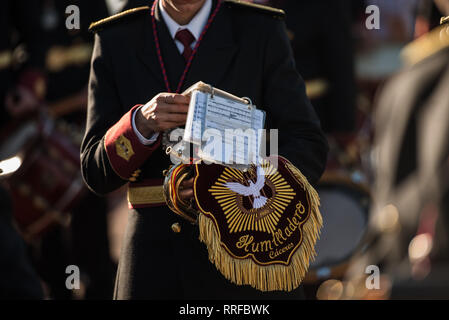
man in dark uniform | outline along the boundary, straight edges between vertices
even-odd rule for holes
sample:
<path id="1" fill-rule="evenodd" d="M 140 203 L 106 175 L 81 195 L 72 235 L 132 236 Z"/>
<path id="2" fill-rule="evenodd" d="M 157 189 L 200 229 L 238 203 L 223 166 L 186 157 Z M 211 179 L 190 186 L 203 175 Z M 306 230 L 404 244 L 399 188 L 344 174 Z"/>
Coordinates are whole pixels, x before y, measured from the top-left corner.
<path id="1" fill-rule="evenodd" d="M 198 239 L 199 232 L 197 227 L 179 219 L 165 205 L 162 194 L 163 172 L 171 164 L 161 145 L 162 131 L 185 124 L 189 100 L 178 94 L 199 80 L 239 96 L 247 96 L 267 113 L 267 128 L 279 128 L 279 153 L 299 168 L 313 185 L 320 178 L 326 161 L 327 145 L 317 117 L 305 93 L 304 82 L 296 71 L 289 42 L 286 34 L 282 11 L 231 1 L 198 0 L 194 1 L 164 0 L 153 4 L 153 14 L 149 7 L 137 8 L 93 24 L 92 29 L 97 31 L 92 61 L 89 95 L 87 127 L 81 150 L 83 176 L 87 185 L 97 193 L 105 194 L 129 182 L 128 198 L 131 209 L 116 281 L 115 297 L 119 299 L 147 298 L 152 299 L 222 299 L 301 298 L 302 287 L 289 293 L 279 292 L 262 293 L 250 287 L 239 287 L 226 280 L 209 261 L 206 248 Z M 185 197 L 192 196 L 192 190 L 187 188 L 184 192 Z"/>
<path id="2" fill-rule="evenodd" d="M 380 96 L 376 110 L 376 182 L 373 189 L 374 201 L 370 228 L 373 241 L 373 245 L 354 267 L 354 275 L 362 275 L 366 266 L 371 264 L 382 265 L 381 271 L 395 279 L 390 297 L 402 299 L 448 299 L 447 267 L 449 262 L 449 139 L 449 16 L 441 21 L 446 22 L 408 45 L 401 54 L 406 67 L 387 83 Z M 428 244 L 429 251 L 421 250 Z"/>

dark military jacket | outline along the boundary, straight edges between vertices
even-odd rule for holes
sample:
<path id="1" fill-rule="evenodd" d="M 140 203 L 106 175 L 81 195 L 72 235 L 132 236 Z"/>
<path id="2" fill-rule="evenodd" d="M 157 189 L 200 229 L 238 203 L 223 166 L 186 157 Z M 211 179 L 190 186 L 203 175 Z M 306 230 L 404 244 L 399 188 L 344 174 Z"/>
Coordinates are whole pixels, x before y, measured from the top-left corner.
<path id="1" fill-rule="evenodd" d="M 304 82 L 296 70 L 290 46 L 280 12 L 224 1 L 199 47 L 181 91 L 200 80 L 236 95 L 250 97 L 255 105 L 267 112 L 267 128 L 279 128 L 279 153 L 297 166 L 312 183 L 316 183 L 324 169 L 327 152 L 327 145 L 317 117 L 305 93 Z M 91 65 L 87 127 L 81 150 L 82 172 L 86 183 L 95 193 L 106 194 L 131 181 L 130 187 L 136 185 L 162 183 L 162 171 L 171 164 L 159 141 L 150 146 L 141 145 L 131 127 L 132 108 L 148 101 L 157 94 L 166 90 L 153 36 L 152 22 L 149 9 L 141 9 L 115 19 L 107 20 L 94 26 L 97 31 Z M 116 298 L 260 298 L 262 294 L 251 288 L 238 287 L 225 280 L 207 259 L 207 250 L 197 239 L 197 228 L 179 220 L 166 206 L 144 207 L 135 206 L 129 219 L 116 285 Z M 169 81 L 174 92 L 184 69 L 185 63 L 156 7 L 155 15 L 157 31 Z M 177 235 L 170 231 L 170 224 L 178 220 L 183 230 Z M 214 0 L 212 11 L 218 4 Z"/>

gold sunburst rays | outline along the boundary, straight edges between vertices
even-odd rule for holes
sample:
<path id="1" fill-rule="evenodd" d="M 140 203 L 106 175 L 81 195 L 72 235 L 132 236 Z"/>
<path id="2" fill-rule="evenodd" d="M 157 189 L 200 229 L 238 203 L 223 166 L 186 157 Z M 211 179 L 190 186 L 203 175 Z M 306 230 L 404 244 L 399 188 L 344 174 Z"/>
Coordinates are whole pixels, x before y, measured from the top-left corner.
<path id="1" fill-rule="evenodd" d="M 212 194 L 219 204 L 223 211 L 230 233 L 249 231 L 257 231 L 271 233 L 275 231 L 278 223 L 284 211 L 296 194 L 292 188 L 279 173 L 270 163 L 266 162 L 261 165 L 264 169 L 266 182 L 269 186 L 272 192 L 272 197 L 270 197 L 262 208 L 254 208 L 248 209 L 243 206 L 243 196 L 227 188 L 224 184 L 231 181 L 237 181 L 241 183 L 245 181 L 244 174 L 239 170 L 232 168 L 225 168 L 221 175 L 214 184 L 208 191 Z M 249 173 L 253 174 L 257 171 L 253 168 Z"/>

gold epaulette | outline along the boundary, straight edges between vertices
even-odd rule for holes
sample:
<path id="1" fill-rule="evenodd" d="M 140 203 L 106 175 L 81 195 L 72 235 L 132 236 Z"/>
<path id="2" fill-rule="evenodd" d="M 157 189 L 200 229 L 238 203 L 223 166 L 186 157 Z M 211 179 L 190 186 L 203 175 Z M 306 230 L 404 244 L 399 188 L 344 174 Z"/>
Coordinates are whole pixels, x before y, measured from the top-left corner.
<path id="1" fill-rule="evenodd" d="M 442 17 L 440 21 L 441 26 L 442 25 L 446 23 L 449 23 L 449 16 L 445 16 L 447 17 Z"/>
<path id="2" fill-rule="evenodd" d="M 449 25 L 442 25 L 432 30 L 432 31 L 427 34 L 417 39 L 405 47 L 401 53 L 401 57 L 404 62 L 408 65 L 413 65 L 435 54 L 441 50 L 449 46 Z"/>
<path id="3" fill-rule="evenodd" d="M 150 10 L 150 6 L 140 6 L 142 7 L 138 7 L 131 9 L 127 10 L 117 14 L 111 16 L 92 23 L 91 24 L 88 31 L 95 32 L 101 29 L 106 26 L 107 26 L 124 18 L 127 17 L 135 16 L 136 13 L 142 13 L 148 10 Z"/>
<path id="4" fill-rule="evenodd" d="M 223 2 L 230 5 L 234 5 L 243 8 L 248 8 L 256 10 L 260 12 L 268 14 L 276 18 L 283 19 L 285 18 L 285 13 L 283 10 L 263 5 L 239 0 L 226 0 Z"/>

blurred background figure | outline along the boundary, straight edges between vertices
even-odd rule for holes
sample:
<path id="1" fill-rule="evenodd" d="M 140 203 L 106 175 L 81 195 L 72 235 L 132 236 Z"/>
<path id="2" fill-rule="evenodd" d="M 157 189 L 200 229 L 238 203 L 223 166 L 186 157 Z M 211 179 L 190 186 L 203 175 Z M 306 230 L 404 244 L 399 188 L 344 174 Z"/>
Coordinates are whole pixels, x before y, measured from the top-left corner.
<path id="1" fill-rule="evenodd" d="M 427 99 L 436 88 L 440 73 L 423 79 L 417 72 L 401 72 L 404 63 L 401 54 L 405 46 L 415 38 L 423 35 L 439 24 L 442 9 L 446 7 L 448 1 L 414 0 L 394 1 L 382 0 L 350 1 L 328 3 L 324 1 L 279 1 L 253 1 L 263 4 L 269 4 L 285 9 L 287 14 L 286 22 L 295 55 L 298 70 L 305 80 L 310 80 L 311 69 L 326 79 L 334 79 L 335 85 L 330 82 L 323 97 L 316 98 L 309 82 L 308 93 L 313 105 L 317 108 L 324 127 L 327 131 L 331 150 L 326 171 L 317 188 L 321 198 L 321 206 L 324 222 L 321 238 L 317 245 L 318 255 L 306 279 L 309 298 L 327 299 L 359 297 L 349 294 L 354 287 L 343 285 L 343 279 L 352 258 L 364 252 L 373 226 L 369 222 L 380 203 L 387 208 L 389 219 L 394 220 L 397 207 L 388 205 L 385 198 L 379 202 L 378 193 L 387 194 L 399 186 L 388 186 L 381 179 L 394 179 L 390 175 L 403 175 L 406 170 L 418 174 L 412 163 L 418 156 L 410 146 L 420 133 L 431 132 L 430 128 L 423 129 L 418 133 L 397 126 L 401 116 L 407 121 L 406 97 L 423 90 L 415 98 L 414 112 L 418 112 L 416 108 L 431 109 L 421 99 Z M 425 233 L 436 221 L 435 211 L 425 218 L 418 218 L 418 213 L 409 213 L 409 207 L 403 210 L 402 222 L 406 225 L 416 227 L 413 235 L 403 225 L 403 230 L 411 239 L 394 240 L 397 254 L 408 255 L 408 246 L 414 235 Z M 438 204 L 447 190 L 440 181 L 444 181 L 441 166 L 444 161 L 444 147 L 434 145 L 439 161 L 432 171 L 438 173 L 441 180 L 433 182 L 436 187 L 427 191 L 422 197 L 415 198 L 416 210 L 423 210 L 423 201 L 432 193 L 437 204 L 432 208 L 448 213 L 447 208 Z M 373 161 L 374 134 L 378 148 L 375 154 L 379 155 L 387 142 L 398 137 L 403 137 L 396 143 L 399 158 L 395 163 L 385 158 L 383 163 Z M 380 15 L 380 29 L 367 30 L 365 22 L 370 12 L 364 10 L 370 5 L 378 6 Z M 400 71 L 401 75 L 389 85 L 389 99 L 376 102 L 378 93 L 386 83 Z M 417 290 L 408 290 L 400 285 L 395 284 L 393 298 L 413 297 Z M 336 130 L 330 128 L 326 122 L 326 115 L 338 122 L 340 118 L 337 114 L 339 110 L 345 119 Z M 439 251 L 444 250 L 447 232 L 443 227 L 438 236 Z M 376 248 L 391 260 L 389 267 L 394 266 L 395 253 L 385 250 L 380 245 Z M 443 291 L 429 287 L 421 297 L 431 296 L 440 297 Z M 427 262 L 415 265 L 411 267 L 422 276 L 423 266 L 428 267 Z M 343 90 L 338 97 L 330 95 L 332 87 Z M 415 79 L 414 86 L 403 84 L 409 76 Z M 449 135 L 445 128 L 436 133 L 440 138 Z M 393 284 L 386 281 L 382 285 L 386 291 L 391 290 Z M 428 52 L 424 43 L 414 50 Z M 394 164 L 398 168 L 384 173 L 385 168 Z M 435 262 L 433 268 L 444 270 L 444 265 Z M 365 270 L 357 270 L 358 274 L 366 277 Z M 448 120 L 447 115 L 441 110 L 439 115 Z M 444 56 L 438 68 L 444 69 Z M 447 99 L 439 96 L 438 100 L 444 104 Z M 435 279 L 446 279 L 436 272 Z M 439 89 L 448 84 L 441 81 Z M 331 100 L 323 99 L 327 94 Z M 412 120 L 408 126 L 415 126 Z M 424 245 L 418 241 L 415 246 Z M 437 218 L 442 221 L 446 218 Z"/>
<path id="2" fill-rule="evenodd" d="M 69 1 L 39 0 L 31 5 L 24 1 L 7 1 L 5 5 L 9 10 L 2 19 L 2 23 L 9 24 L 17 16 L 24 18 L 13 21 L 10 32 L 2 33 L 11 37 L 9 46 L 17 53 L 11 55 L 11 66 L 7 75 L 2 76 L 2 103 L 4 102 L 1 131 L 0 160 L 19 159 L 18 171 L 4 176 L 12 199 L 15 220 L 28 245 L 33 263 L 44 283 L 46 297 L 56 299 L 111 299 L 116 268 L 110 254 L 107 217 L 108 207 L 106 199 L 97 197 L 85 188 L 80 175 L 79 148 L 83 134 L 86 115 L 87 89 L 93 40 L 93 35 L 88 32 L 89 23 L 119 12 L 124 5 L 123 1 L 91 1 L 83 0 Z M 71 291 L 66 288 L 66 268 L 69 264 L 78 266 L 81 273 L 81 289 Z M 67 28 L 66 21 L 74 11 L 65 9 L 74 5 L 79 9 L 80 28 Z"/>
<path id="3" fill-rule="evenodd" d="M 354 47 L 351 29 L 352 21 L 352 1 L 336 0 L 314 0 L 297 1 L 279 0 L 263 1 L 259 0 L 253 2 L 274 6 L 284 10 L 287 14 L 286 19 L 287 31 L 290 38 L 298 72 L 304 78 L 308 95 L 320 118 L 323 130 L 328 133 L 346 133 L 355 131 L 355 106 L 356 90 L 354 68 Z"/>
<path id="4" fill-rule="evenodd" d="M 415 33 L 414 31 L 415 39 L 427 33 L 431 30 L 435 28 L 440 25 L 440 23 L 442 12 L 447 12 L 449 9 L 449 3 L 445 0 L 419 0 L 418 4 L 416 20 L 415 25 Z"/>
<path id="5" fill-rule="evenodd" d="M 365 18 L 358 26 L 356 30 L 359 39 L 357 47 L 356 72 L 360 89 L 363 90 L 365 97 L 372 102 L 377 89 L 391 76 L 401 68 L 402 63 L 400 57 L 400 53 L 403 47 L 414 38 L 414 29 L 417 10 L 420 0 L 399 0 L 395 1 L 385 0 L 365 0 L 365 9 L 372 5 L 378 8 L 380 25 L 378 29 L 366 29 L 365 20 L 369 13 L 366 13 Z"/>
<path id="6" fill-rule="evenodd" d="M 0 299 L 43 299 L 44 296 L 40 280 L 36 272 L 32 266 L 27 253 L 26 246 L 13 224 L 10 197 L 6 190 L 0 184 L 0 272 L 2 276 L 0 278 Z"/>
<path id="7" fill-rule="evenodd" d="M 25 1 L 8 1 L 2 1 L 0 13 L 0 27 L 2 31 L 0 35 L 0 128 L 4 129 L 13 118 L 35 109 L 39 100 L 40 82 L 39 72 L 36 66 L 40 65 L 39 61 L 42 56 L 39 51 L 32 52 L 34 59 L 29 59 L 20 72 L 14 73 L 13 58 L 13 51 L 19 40 L 36 49 L 34 43 L 39 40 L 33 37 L 32 26 L 37 24 L 35 17 L 24 8 L 28 6 L 33 10 L 34 3 L 29 4 Z M 3 162 L 8 156 L 0 157 L 0 286 L 0 299 L 42 299 L 44 296 L 40 280 L 30 261 L 25 243 L 14 225 L 11 202 L 11 197 L 8 187 L 3 178 L 18 165 L 15 161 Z M 6 101 L 7 93 L 14 79 L 18 85 L 14 93 L 17 109 L 13 110 L 7 108 Z M 7 134 L 1 129 L 0 134 L 0 143 L 7 139 Z M 0 153 L 5 156 L 5 150 L 1 147 Z"/>
<path id="8" fill-rule="evenodd" d="M 55 129 L 63 136 L 79 149 L 84 131 L 87 103 L 87 84 L 90 67 L 90 58 L 93 46 L 93 36 L 87 30 L 90 23 L 109 15 L 105 1 L 91 1 L 83 0 L 69 1 L 41 0 L 39 15 L 43 36 L 40 46 L 45 48 L 45 62 L 44 67 L 47 81 L 46 100 L 46 110 L 55 120 Z M 105 199 L 96 196 L 88 190 L 85 190 L 71 210 L 70 224 L 49 230 L 43 237 L 39 249 L 35 254 L 40 273 L 49 286 L 52 296 L 57 299 L 72 298 L 71 293 L 65 286 L 65 269 L 67 265 L 77 265 L 80 269 L 83 288 L 78 298 L 95 299 L 111 299 L 114 277 L 114 267 L 110 257 L 107 227 L 107 205 Z M 74 4 L 79 8 L 80 18 L 80 29 L 66 29 L 66 8 Z"/>
<path id="9" fill-rule="evenodd" d="M 394 1 L 384 0 L 366 0 L 365 2 L 367 6 L 374 5 L 380 9 L 380 13 L 381 27 L 370 34 L 370 38 L 373 42 L 378 41 L 382 41 L 382 43 L 407 43 L 413 37 L 416 12 L 417 6 L 420 0 L 398 0 Z"/>
<path id="10" fill-rule="evenodd" d="M 367 236 L 368 249 L 351 265 L 348 279 L 344 286 L 340 283 L 341 293 L 340 298 L 373 299 L 449 299 L 449 277 L 447 273 L 449 262 L 449 90 L 449 17 L 440 21 L 445 23 L 422 35 L 403 50 L 401 56 L 405 67 L 387 83 L 378 100 L 375 119 L 376 129 L 374 152 L 376 179 L 373 189 L 373 205 L 371 211 L 370 230 Z M 377 265 L 381 272 L 378 290 L 369 290 L 365 283 L 366 275 L 361 278 L 367 265 Z M 449 15 L 448 2 L 434 1 L 443 10 L 440 15 Z M 431 15 L 426 15 L 430 26 L 434 20 Z"/>

